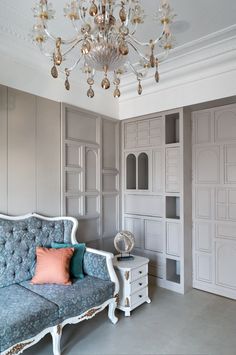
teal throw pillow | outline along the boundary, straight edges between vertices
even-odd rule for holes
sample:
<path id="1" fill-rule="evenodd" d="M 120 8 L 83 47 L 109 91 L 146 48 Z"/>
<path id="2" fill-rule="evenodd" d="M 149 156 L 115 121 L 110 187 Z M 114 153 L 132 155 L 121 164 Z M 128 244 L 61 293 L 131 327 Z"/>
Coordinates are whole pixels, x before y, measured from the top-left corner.
<path id="1" fill-rule="evenodd" d="M 87 246 L 83 243 L 77 244 L 65 244 L 53 242 L 51 245 L 51 247 L 56 249 L 65 248 L 69 248 L 73 247 L 74 249 L 74 253 L 71 259 L 70 266 L 70 273 L 73 278 L 82 279 L 84 278 L 83 267 L 83 258 L 86 247 Z"/>

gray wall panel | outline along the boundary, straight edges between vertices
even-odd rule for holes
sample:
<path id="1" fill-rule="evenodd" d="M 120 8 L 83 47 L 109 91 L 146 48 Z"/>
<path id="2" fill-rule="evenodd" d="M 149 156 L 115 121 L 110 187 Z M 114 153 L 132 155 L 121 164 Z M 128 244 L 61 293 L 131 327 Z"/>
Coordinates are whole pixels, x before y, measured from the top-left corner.
<path id="1" fill-rule="evenodd" d="M 0 86 L 0 212 L 15 215 L 36 212 L 47 215 L 60 215 L 61 196 L 60 194 L 61 186 L 61 168 L 60 164 L 61 158 L 61 139 L 60 104 L 12 89 Z"/>
<path id="2" fill-rule="evenodd" d="M 36 156 L 36 175 L 37 207 L 37 212 L 49 215 L 60 215 L 60 164 L 61 160 L 60 151 L 60 138 L 61 134 L 60 125 L 60 103 L 37 97 L 37 117 L 36 140 L 37 147 Z"/>
<path id="3" fill-rule="evenodd" d="M 9 104 L 8 109 L 8 214 L 20 214 L 35 211 L 36 207 L 35 169 L 35 123 L 36 125 L 35 109 L 36 97 L 32 95 L 11 89 L 8 90 L 8 100 Z"/>
<path id="4" fill-rule="evenodd" d="M 3 213 L 7 213 L 7 88 L 3 86 L 0 86 L 0 212 Z"/>

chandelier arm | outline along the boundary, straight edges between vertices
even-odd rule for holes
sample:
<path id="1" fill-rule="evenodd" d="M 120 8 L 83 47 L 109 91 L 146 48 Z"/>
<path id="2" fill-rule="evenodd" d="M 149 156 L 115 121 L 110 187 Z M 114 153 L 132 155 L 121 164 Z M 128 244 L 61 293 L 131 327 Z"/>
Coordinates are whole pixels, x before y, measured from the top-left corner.
<path id="1" fill-rule="evenodd" d="M 137 44 L 141 46 L 150 46 L 150 42 L 141 42 L 136 39 L 132 34 L 128 34 L 128 37 L 131 39 Z M 152 45 L 153 43 L 154 45 L 158 43 L 162 38 L 164 34 L 164 30 L 160 36 L 155 39 L 157 40 L 152 41 Z"/>
<path id="2" fill-rule="evenodd" d="M 53 57 L 53 55 L 51 53 L 47 52 L 45 52 L 43 48 L 42 44 L 41 42 L 38 46 L 40 50 L 41 53 L 45 56 L 52 59 Z"/>
<path id="3" fill-rule="evenodd" d="M 78 35 L 80 32 L 79 28 L 78 28 L 75 20 L 71 20 L 74 28 Z"/>
<path id="4" fill-rule="evenodd" d="M 132 43 L 133 42 L 128 41 L 127 42 L 139 56 L 147 62 L 149 62 L 149 58 L 148 58 L 137 49 Z"/>
<path id="5" fill-rule="evenodd" d="M 84 38 L 79 38 L 68 50 L 63 53 L 62 52 L 62 56 L 64 56 L 71 52 L 77 45 L 78 44 L 84 40 Z"/>
<path id="6" fill-rule="evenodd" d="M 49 31 L 44 21 L 42 21 L 43 25 L 44 31 L 49 38 L 54 41 L 56 41 L 58 37 L 56 37 L 52 34 Z M 75 38 L 67 40 L 63 39 L 61 39 L 61 43 L 67 45 L 74 43 L 77 39 L 77 37 L 75 37 Z"/>
<path id="7" fill-rule="evenodd" d="M 138 79 L 140 76 L 140 74 L 130 62 L 129 60 L 127 63 L 132 71 L 135 75 Z"/>
<path id="8" fill-rule="evenodd" d="M 133 30 L 129 35 L 131 37 L 136 33 L 138 26 L 137 22 L 136 24 L 135 22 L 135 26 Z"/>
<path id="9" fill-rule="evenodd" d="M 129 7 L 128 15 L 125 22 L 125 23 L 126 28 L 129 24 L 131 19 L 131 7 Z"/>
<path id="10" fill-rule="evenodd" d="M 83 57 L 82 54 L 79 58 L 71 67 L 65 69 L 69 72 L 70 72 L 74 70 L 79 64 L 80 62 Z M 64 74 L 66 72 L 62 71 L 60 72 Z"/>
<path id="11" fill-rule="evenodd" d="M 160 42 L 164 35 L 165 35 L 165 31 L 163 30 L 160 36 L 156 38 L 157 39 L 152 42 L 155 46 L 158 42 Z"/>
<path id="12" fill-rule="evenodd" d="M 79 14 L 81 21 L 82 19 L 83 24 L 87 24 L 87 21 L 86 23 L 85 17 L 82 11 L 82 3 L 85 1 L 83 0 L 82 1 L 80 0 L 79 3 L 80 4 L 79 8 L 78 12 L 79 10 Z"/>

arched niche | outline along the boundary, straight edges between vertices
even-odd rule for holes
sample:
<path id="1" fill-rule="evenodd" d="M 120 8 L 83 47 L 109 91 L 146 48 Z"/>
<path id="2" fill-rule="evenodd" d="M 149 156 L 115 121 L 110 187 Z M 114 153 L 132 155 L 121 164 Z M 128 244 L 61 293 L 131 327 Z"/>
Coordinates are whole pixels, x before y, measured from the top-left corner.
<path id="1" fill-rule="evenodd" d="M 126 188 L 129 189 L 136 189 L 136 156 L 133 154 L 129 154 L 126 159 Z"/>
<path id="2" fill-rule="evenodd" d="M 149 178 L 148 174 L 149 168 L 148 155 L 145 153 L 141 153 L 138 157 L 138 189 L 141 190 L 148 190 L 148 182 Z"/>

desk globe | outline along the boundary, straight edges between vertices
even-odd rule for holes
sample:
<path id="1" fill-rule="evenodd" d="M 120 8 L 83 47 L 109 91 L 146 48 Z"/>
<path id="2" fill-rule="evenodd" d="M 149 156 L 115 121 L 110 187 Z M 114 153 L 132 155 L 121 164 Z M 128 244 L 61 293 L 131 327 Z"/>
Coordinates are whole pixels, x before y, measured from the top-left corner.
<path id="1" fill-rule="evenodd" d="M 115 248 L 120 254 L 119 258 L 118 256 L 117 259 L 117 260 L 121 261 L 122 260 L 130 260 L 135 258 L 130 254 L 130 253 L 134 247 L 135 241 L 134 235 L 131 232 L 127 231 L 122 231 L 118 233 L 117 234 L 114 239 L 114 244 Z"/>

